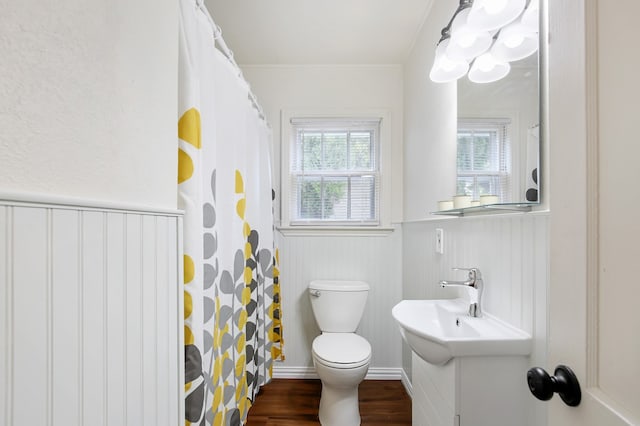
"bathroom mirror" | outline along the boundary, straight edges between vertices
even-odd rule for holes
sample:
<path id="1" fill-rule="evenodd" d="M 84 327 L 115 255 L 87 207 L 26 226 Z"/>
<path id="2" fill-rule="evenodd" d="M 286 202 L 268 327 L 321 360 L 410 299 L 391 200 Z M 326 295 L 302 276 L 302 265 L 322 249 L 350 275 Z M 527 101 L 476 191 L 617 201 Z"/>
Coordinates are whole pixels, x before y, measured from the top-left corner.
<path id="1" fill-rule="evenodd" d="M 540 190 L 538 176 L 540 153 L 540 122 L 539 51 L 528 57 L 511 63 L 511 70 L 507 76 L 495 82 L 481 84 L 472 82 L 466 77 L 460 78 L 457 83 L 458 133 L 457 174 L 456 193 L 470 195 L 475 201 L 483 195 L 496 195 L 498 204 L 538 203 L 540 199 Z"/>

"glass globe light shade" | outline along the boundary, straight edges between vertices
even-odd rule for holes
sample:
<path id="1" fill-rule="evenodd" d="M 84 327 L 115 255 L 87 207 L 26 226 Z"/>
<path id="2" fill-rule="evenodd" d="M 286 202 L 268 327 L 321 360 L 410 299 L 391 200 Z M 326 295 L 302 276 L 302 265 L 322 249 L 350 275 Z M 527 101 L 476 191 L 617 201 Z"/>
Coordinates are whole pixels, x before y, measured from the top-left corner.
<path id="1" fill-rule="evenodd" d="M 467 22 L 471 26 L 478 30 L 490 31 L 499 29 L 513 21 L 520 16 L 524 9 L 526 4 L 526 0 L 475 0 L 470 10 Z"/>
<path id="2" fill-rule="evenodd" d="M 510 62 L 526 58 L 538 50 L 538 34 L 530 31 L 518 21 L 509 25 L 501 30 L 494 44 L 491 49 L 491 52 L 497 61 Z"/>
<path id="3" fill-rule="evenodd" d="M 469 71 L 469 80 L 475 83 L 490 83 L 499 80 L 504 77 L 509 73 L 511 68 L 509 63 L 499 61 L 489 52 L 488 52 L 476 58 Z"/>
<path id="4" fill-rule="evenodd" d="M 454 81 L 465 75 L 470 67 L 467 61 L 459 59 L 453 59 L 449 57 L 446 52 L 450 39 L 444 39 L 436 48 L 434 63 L 430 72 L 430 79 L 437 83 L 442 83 Z"/>
<path id="5" fill-rule="evenodd" d="M 468 16 L 470 12 L 470 7 L 458 13 L 451 26 L 451 35 L 450 42 L 447 49 L 447 55 L 453 59 L 460 59 L 469 60 L 485 52 L 491 46 L 492 40 L 491 34 L 487 31 L 478 30 L 467 23 Z"/>

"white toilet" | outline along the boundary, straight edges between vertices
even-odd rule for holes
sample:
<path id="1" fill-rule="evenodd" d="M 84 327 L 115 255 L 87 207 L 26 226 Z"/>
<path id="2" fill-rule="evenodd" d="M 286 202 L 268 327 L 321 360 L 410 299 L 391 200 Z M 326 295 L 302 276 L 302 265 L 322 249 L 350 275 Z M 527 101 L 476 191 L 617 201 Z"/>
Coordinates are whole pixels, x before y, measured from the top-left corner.
<path id="1" fill-rule="evenodd" d="M 319 412 L 320 423 L 324 426 L 360 426 L 360 418 L 358 400 L 358 386 L 366 376 L 371 358 L 371 346 L 367 340 L 355 333 L 363 313 L 370 285 L 360 281 L 312 281 L 309 286 L 309 294 L 314 315 L 322 334 L 315 338 L 312 344 L 312 352 L 314 365 L 322 384 L 322 391 Z"/>

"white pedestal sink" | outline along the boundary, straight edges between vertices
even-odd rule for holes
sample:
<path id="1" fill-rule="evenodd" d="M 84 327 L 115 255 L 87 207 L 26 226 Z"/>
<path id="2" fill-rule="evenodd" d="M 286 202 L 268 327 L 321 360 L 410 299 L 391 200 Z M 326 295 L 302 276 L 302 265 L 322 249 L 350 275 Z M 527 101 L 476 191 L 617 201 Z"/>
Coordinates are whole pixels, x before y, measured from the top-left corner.
<path id="1" fill-rule="evenodd" d="M 402 337 L 416 354 L 429 363 L 442 366 L 454 357 L 473 356 L 487 356 L 530 355 L 532 344 L 531 336 L 523 331 L 509 325 L 488 314 L 475 318 L 468 315 L 468 302 L 462 299 L 448 299 L 446 300 L 403 300 L 392 309 L 392 314 L 399 326 Z"/>
<path id="2" fill-rule="evenodd" d="M 413 386 L 412 421 L 414 426 L 432 425 L 437 426 L 510 426 L 527 424 L 528 389 L 525 380 L 532 340 L 530 335 L 485 313 L 479 318 L 470 317 L 468 313 L 468 302 L 462 299 L 446 300 L 403 300 L 392 309 L 392 314 L 399 326 L 402 336 L 414 352 L 412 360 L 412 382 Z"/>

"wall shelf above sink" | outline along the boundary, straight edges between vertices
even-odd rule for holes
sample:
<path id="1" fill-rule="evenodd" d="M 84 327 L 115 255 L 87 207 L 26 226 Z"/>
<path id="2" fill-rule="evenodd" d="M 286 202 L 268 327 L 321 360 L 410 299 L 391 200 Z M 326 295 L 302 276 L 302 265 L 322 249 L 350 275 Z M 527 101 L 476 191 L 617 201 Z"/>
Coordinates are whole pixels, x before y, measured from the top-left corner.
<path id="1" fill-rule="evenodd" d="M 459 216 L 460 217 L 467 215 L 490 214 L 516 212 L 527 212 L 531 211 L 532 207 L 539 205 L 539 202 L 521 203 L 508 203 L 490 204 L 470 207 L 446 210 L 430 212 L 434 215 Z"/>

